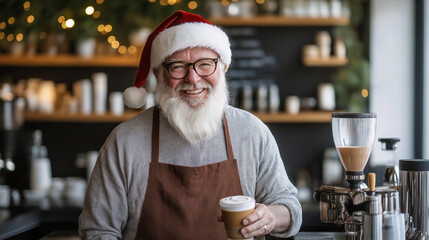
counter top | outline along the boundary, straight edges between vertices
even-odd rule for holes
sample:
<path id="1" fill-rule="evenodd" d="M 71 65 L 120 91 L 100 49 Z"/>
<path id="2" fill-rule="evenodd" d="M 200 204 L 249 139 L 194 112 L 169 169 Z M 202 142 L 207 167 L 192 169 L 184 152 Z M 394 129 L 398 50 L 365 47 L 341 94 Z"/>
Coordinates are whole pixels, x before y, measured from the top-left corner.
<path id="1" fill-rule="evenodd" d="M 40 211 L 36 210 L 28 210 L 26 211 L 22 210 L 18 210 L 0 209 L 0 239 L 4 239 L 21 234 L 22 233 L 38 227 L 41 225 L 41 220 Z"/>
<path id="2" fill-rule="evenodd" d="M 0 209 L 0 239 L 4 239 L 16 236 L 21 236 L 22 234 L 31 235 L 33 239 L 38 239 L 53 231 L 60 229 L 77 229 L 77 221 L 82 208 L 70 206 L 57 207 L 50 206 L 49 208 L 27 207 L 21 207 L 10 209 Z M 31 239 L 24 236 L 18 239 Z"/>
<path id="3" fill-rule="evenodd" d="M 11 209 L 0 209 L 0 239 L 9 238 L 15 236 L 20 236 L 20 239 L 28 239 L 41 238 L 52 232 L 60 230 L 72 230 L 76 231 L 78 226 L 78 218 L 81 212 L 81 207 L 65 202 L 56 202 L 48 201 L 35 205 L 29 205 Z M 317 205 L 311 204 L 303 204 L 303 223 L 299 234 L 294 239 L 304 240 L 309 239 L 343 239 L 344 231 L 344 227 L 338 226 L 334 224 L 322 223 L 320 220 L 320 214 Z M 272 238 L 267 237 L 268 240 Z"/>

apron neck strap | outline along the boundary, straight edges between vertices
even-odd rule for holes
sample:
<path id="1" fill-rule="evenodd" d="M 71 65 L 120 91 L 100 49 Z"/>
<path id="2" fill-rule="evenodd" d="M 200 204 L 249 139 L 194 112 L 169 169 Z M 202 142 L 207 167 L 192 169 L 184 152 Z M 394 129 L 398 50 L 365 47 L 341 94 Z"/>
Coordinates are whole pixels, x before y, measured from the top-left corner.
<path id="1" fill-rule="evenodd" d="M 227 151 L 227 155 L 228 159 L 235 159 L 232 148 L 232 146 L 230 138 L 228 126 L 226 118 L 224 113 L 223 120 L 225 140 Z"/>
<path id="2" fill-rule="evenodd" d="M 152 157 L 151 161 L 154 162 L 158 162 L 159 156 L 159 118 L 160 112 L 159 108 L 156 106 L 154 107 L 153 116 L 152 137 Z M 227 155 L 228 159 L 235 159 L 232 148 L 227 121 L 225 116 L 224 114 L 223 119 L 224 131 L 226 147 L 227 149 Z"/>
<path id="3" fill-rule="evenodd" d="M 152 154 L 151 152 L 152 157 L 151 161 L 157 163 L 159 158 L 159 118 L 160 112 L 158 107 L 156 106 L 154 107 L 153 116 L 152 136 Z"/>

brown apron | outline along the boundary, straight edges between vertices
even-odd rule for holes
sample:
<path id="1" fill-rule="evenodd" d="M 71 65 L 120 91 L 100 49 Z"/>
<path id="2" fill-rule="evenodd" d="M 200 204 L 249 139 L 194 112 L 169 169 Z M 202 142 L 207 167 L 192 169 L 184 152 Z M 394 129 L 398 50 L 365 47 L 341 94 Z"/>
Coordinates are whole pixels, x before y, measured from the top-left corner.
<path id="1" fill-rule="evenodd" d="M 228 160 L 198 167 L 188 167 L 162 163 L 158 162 L 159 154 L 159 109 L 155 108 L 153 115 L 152 144 L 152 159 L 150 165 L 147 188 L 136 235 L 136 239 L 146 239 L 150 240 L 163 239 L 208 239 L 218 240 L 227 238 L 223 223 L 217 221 L 217 217 L 221 215 L 219 204 L 220 199 L 227 196 L 243 194 L 239 176 L 237 162 L 234 158 L 227 124 L 225 116 L 223 120 L 226 145 Z"/>

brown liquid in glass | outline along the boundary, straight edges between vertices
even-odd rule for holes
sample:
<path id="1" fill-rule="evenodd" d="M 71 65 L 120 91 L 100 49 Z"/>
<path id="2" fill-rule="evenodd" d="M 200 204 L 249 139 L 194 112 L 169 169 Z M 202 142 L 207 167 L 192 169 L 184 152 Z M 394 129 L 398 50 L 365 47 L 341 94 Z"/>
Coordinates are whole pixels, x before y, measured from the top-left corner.
<path id="1" fill-rule="evenodd" d="M 352 146 L 350 147 L 337 147 L 337 150 L 339 154 L 342 164 L 346 171 L 354 172 L 363 171 L 363 170 L 367 163 L 371 149 L 371 147 L 358 147 Z"/>

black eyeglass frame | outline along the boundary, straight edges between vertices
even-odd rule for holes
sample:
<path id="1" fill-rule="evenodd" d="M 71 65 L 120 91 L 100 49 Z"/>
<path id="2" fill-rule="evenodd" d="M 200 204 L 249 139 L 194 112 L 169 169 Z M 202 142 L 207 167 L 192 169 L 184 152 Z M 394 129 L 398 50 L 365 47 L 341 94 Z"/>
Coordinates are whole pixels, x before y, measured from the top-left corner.
<path id="1" fill-rule="evenodd" d="M 217 69 L 217 63 L 219 62 L 219 58 L 203 58 L 191 63 L 185 63 L 181 61 L 176 61 L 168 63 L 163 62 L 162 64 L 167 70 L 167 71 L 172 78 L 178 80 L 186 78 L 189 73 L 190 66 L 193 66 L 194 71 L 201 77 L 208 77 L 214 74 L 214 73 Z M 212 73 L 207 75 L 202 75 L 198 73 L 195 67 L 195 64 L 202 60 L 211 60 L 215 63 L 215 67 Z M 173 77 L 171 73 L 170 72 L 169 66 L 175 63 L 184 63 L 187 67 L 187 71 L 184 77 L 179 78 Z"/>

